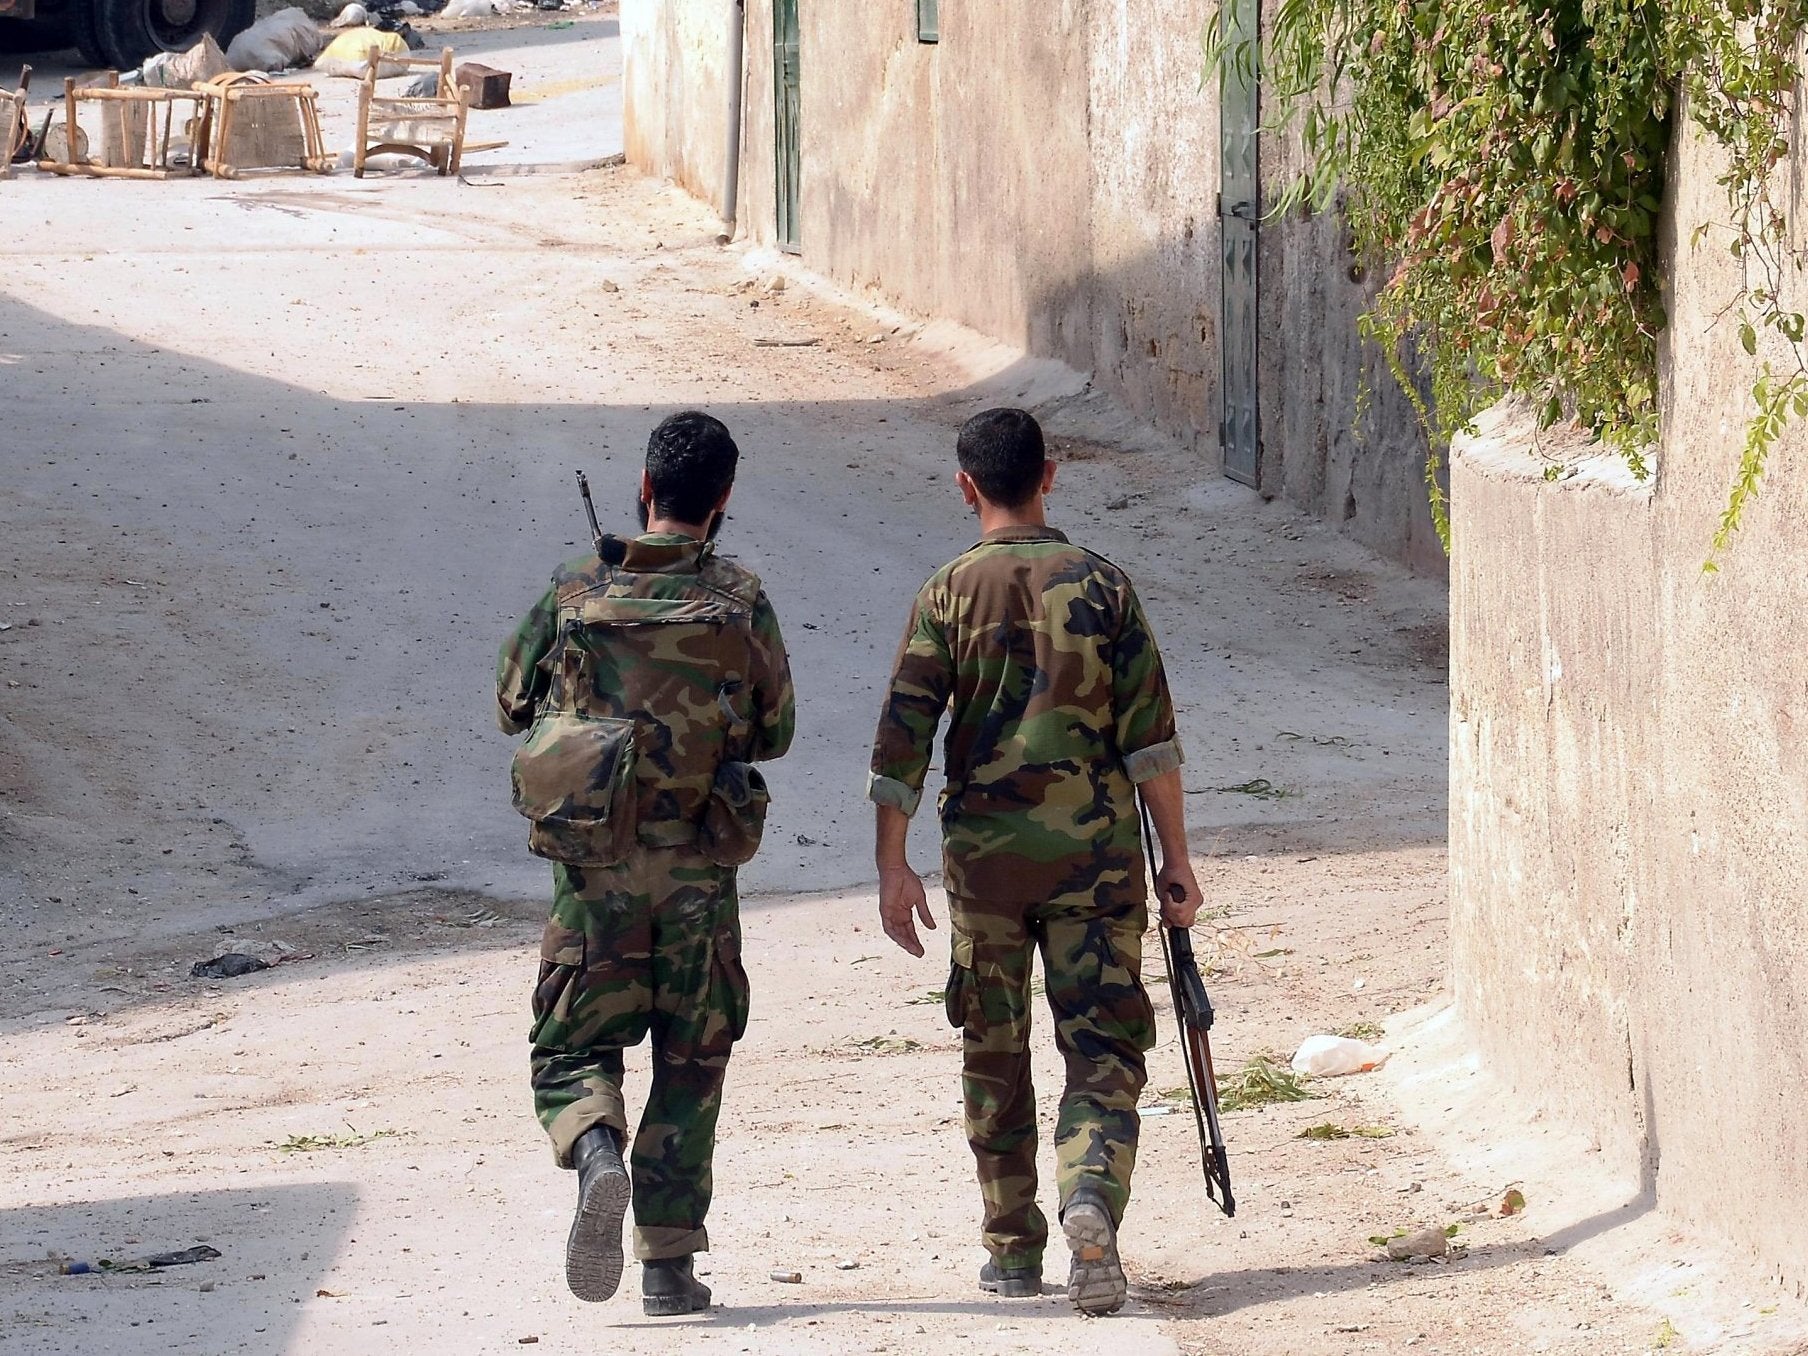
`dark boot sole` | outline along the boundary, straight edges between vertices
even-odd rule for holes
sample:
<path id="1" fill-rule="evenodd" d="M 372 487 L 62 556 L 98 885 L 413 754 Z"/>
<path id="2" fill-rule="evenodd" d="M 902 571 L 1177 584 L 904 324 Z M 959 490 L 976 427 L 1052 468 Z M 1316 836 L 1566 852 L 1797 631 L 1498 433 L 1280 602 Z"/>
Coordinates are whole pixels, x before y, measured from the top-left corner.
<path id="1" fill-rule="evenodd" d="M 982 1291 L 1005 1298 L 1039 1298 L 1042 1292 L 1040 1278 L 1033 1280 L 1003 1280 L 996 1282 L 980 1282 Z"/>
<path id="2" fill-rule="evenodd" d="M 681 1316 L 703 1311 L 709 1307 L 710 1300 L 706 1292 L 703 1296 L 695 1298 L 683 1296 L 642 1297 L 643 1313 L 650 1317 L 660 1317 Z"/>
<path id="3" fill-rule="evenodd" d="M 612 1297 L 619 1287 L 624 1267 L 622 1238 L 623 1222 L 631 1197 L 630 1181 L 625 1171 L 598 1170 L 584 1188 L 568 1240 L 566 1259 L 566 1276 L 569 1289 L 579 1300 L 602 1303 Z"/>
<path id="4" fill-rule="evenodd" d="M 1117 1312 L 1127 1300 L 1127 1283 L 1118 1254 L 1115 1229 L 1105 1211 L 1096 1205 L 1087 1202 L 1071 1206 L 1064 1215 L 1062 1225 L 1072 1256 L 1069 1283 L 1069 1299 L 1082 1314 L 1101 1315 Z"/>

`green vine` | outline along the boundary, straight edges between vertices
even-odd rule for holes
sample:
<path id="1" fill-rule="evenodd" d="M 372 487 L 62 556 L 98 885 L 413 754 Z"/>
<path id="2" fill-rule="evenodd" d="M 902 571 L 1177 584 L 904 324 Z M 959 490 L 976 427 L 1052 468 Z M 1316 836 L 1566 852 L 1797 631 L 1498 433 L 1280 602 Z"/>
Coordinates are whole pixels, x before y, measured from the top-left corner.
<path id="1" fill-rule="evenodd" d="M 1270 212 L 1328 208 L 1340 194 L 1360 252 L 1391 269 L 1361 324 L 1380 344 L 1435 447 L 1427 478 L 1439 534 L 1449 541 L 1436 452 L 1487 406 L 1510 394 L 1531 400 L 1544 427 L 1570 419 L 1644 478 L 1657 434 L 1657 339 L 1665 323 L 1658 266 L 1660 217 L 1678 105 L 1725 150 L 1726 242 L 1744 270 L 1734 310 L 1745 350 L 1755 355 L 1767 330 L 1784 340 L 1789 366 L 1761 365 L 1742 461 L 1711 549 L 1727 547 L 1789 417 L 1808 415 L 1803 315 L 1784 305 L 1784 275 L 1795 267 L 1771 181 L 1786 154 L 1806 0 L 1282 0 L 1261 61 L 1265 95 L 1281 110 L 1270 130 L 1299 135 L 1309 166 Z M 1207 65 L 1256 63 L 1250 42 L 1231 38 L 1228 20 L 1207 25 Z"/>

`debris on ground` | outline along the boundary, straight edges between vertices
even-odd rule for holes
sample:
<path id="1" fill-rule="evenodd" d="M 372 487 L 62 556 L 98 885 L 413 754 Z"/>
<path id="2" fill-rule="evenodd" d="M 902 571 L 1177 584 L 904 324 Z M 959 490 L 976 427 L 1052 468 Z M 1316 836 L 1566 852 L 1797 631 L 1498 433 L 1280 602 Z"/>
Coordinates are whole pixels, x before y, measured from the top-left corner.
<path id="1" fill-rule="evenodd" d="M 1449 1249 L 1449 1237 L 1444 1228 L 1433 1226 L 1411 1233 L 1387 1239 L 1382 1243 L 1390 1259 L 1396 1261 L 1427 1260 L 1445 1256 Z"/>
<path id="2" fill-rule="evenodd" d="M 803 1279 L 800 1271 L 776 1269 L 769 1272 L 769 1279 L 774 1282 L 784 1284 L 801 1284 Z"/>
<path id="3" fill-rule="evenodd" d="M 1275 1103 L 1294 1102 L 1312 1099 L 1318 1095 L 1309 1090 L 1300 1074 L 1281 1067 L 1268 1056 L 1259 1055 L 1252 1058 L 1236 1073 L 1218 1078 L 1218 1094 L 1221 1111 L 1238 1111 Z"/>
<path id="4" fill-rule="evenodd" d="M 235 978 L 271 968 L 270 963 L 258 957 L 236 952 L 230 952 L 207 961 L 198 961 L 191 967 L 190 976 L 194 978 L 211 979 L 222 979 Z"/>
<path id="5" fill-rule="evenodd" d="M 159 1268 L 182 1265 L 187 1265 L 217 1259 L 222 1256 L 220 1251 L 208 1245 L 202 1244 L 182 1250 L 155 1254 L 143 1259 L 143 1265 L 150 1268 Z"/>
<path id="6" fill-rule="evenodd" d="M 511 107 L 510 90 L 513 73 L 500 70 L 478 62 L 466 62 L 455 69 L 455 84 L 466 93 L 466 104 L 469 109 L 486 110 Z"/>
<path id="7" fill-rule="evenodd" d="M 181 1250 L 153 1254 L 142 1258 L 118 1262 L 105 1258 L 92 1262 L 70 1259 L 62 1260 L 59 1265 L 59 1274 L 76 1275 L 148 1271 L 215 1260 L 222 1256 L 220 1251 L 208 1245 L 202 1244 Z"/>
<path id="8" fill-rule="evenodd" d="M 1353 1127 L 1346 1127 L 1333 1122 L 1326 1122 L 1308 1127 L 1298 1133 L 1297 1138 L 1319 1141 L 1343 1140 L 1351 1138 L 1380 1139 L 1391 1138 L 1395 1132 L 1389 1127 L 1377 1125 L 1360 1125 Z"/>
<path id="9" fill-rule="evenodd" d="M 263 940 L 228 936 L 219 941 L 210 960 L 198 962 L 191 968 L 190 975 L 195 978 L 236 978 L 287 962 L 312 958 L 312 952 L 304 952 L 281 940 Z"/>
<path id="10" fill-rule="evenodd" d="M 1526 1207 L 1526 1198 L 1518 1188 L 1510 1188 L 1505 1193 L 1497 1209 L 1497 1214 L 1502 1217 L 1511 1217 L 1524 1211 Z"/>
<path id="11" fill-rule="evenodd" d="M 1291 1067 L 1295 1072 L 1316 1077 L 1333 1077 L 1371 1071 L 1386 1062 L 1389 1052 L 1365 1042 L 1346 1037 L 1320 1034 L 1308 1037 L 1301 1045 L 1291 1060 Z"/>
<path id="12" fill-rule="evenodd" d="M 292 1135 L 274 1147 L 280 1153 L 314 1152 L 329 1149 L 358 1148 L 379 1140 L 396 1137 L 401 1133 L 393 1129 L 383 1129 L 368 1133 L 357 1131 L 355 1127 L 350 1127 L 351 1134 Z"/>

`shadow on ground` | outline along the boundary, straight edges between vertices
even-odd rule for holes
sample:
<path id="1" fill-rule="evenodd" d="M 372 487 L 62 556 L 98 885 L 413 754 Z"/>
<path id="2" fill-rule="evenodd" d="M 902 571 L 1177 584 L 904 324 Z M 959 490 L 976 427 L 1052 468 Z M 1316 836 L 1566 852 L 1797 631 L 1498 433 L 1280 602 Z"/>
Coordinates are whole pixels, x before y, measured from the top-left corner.
<path id="1" fill-rule="evenodd" d="M 0 1209 L 0 1324 L 8 1356 L 69 1356 L 80 1351 L 133 1354 L 289 1350 L 303 1314 L 354 1224 L 359 1193 L 349 1184 L 328 1182 L 173 1193 Z M 215 1260 L 157 1270 L 61 1275 L 58 1259 L 125 1262 L 157 1253 L 184 1250 L 202 1241 L 222 1254 Z"/>
<path id="2" fill-rule="evenodd" d="M 1145 1297 L 1188 1317 L 1214 1317 L 1273 1302 L 1426 1280 L 1432 1267 L 1453 1278 L 1476 1271 L 1509 1266 L 1541 1256 L 1556 1256 L 1642 1217 L 1655 1209 L 1655 1197 L 1643 1192 L 1616 1209 L 1595 1214 L 1540 1239 L 1517 1243 L 1479 1246 L 1450 1261 L 1415 1263 L 1375 1261 L 1304 1267 L 1281 1267 L 1204 1276 L 1188 1285 L 1182 1293 L 1153 1295 Z"/>

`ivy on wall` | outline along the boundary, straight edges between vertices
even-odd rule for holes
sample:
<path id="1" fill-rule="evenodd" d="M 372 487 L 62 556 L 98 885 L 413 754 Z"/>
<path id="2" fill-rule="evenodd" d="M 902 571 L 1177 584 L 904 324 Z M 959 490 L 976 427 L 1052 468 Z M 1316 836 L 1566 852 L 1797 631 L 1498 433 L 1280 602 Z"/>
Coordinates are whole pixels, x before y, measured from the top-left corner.
<path id="1" fill-rule="evenodd" d="M 1364 319 L 1439 448 L 1486 406 L 1509 394 L 1531 399 L 1544 426 L 1570 418 L 1644 477 L 1657 433 L 1657 337 L 1665 323 L 1657 262 L 1661 207 L 1679 108 L 1725 149 L 1726 218 L 1697 232 L 1719 234 L 1743 267 L 1743 286 L 1732 310 L 1744 348 L 1755 355 L 1765 330 L 1780 336 L 1789 362 L 1761 366 L 1740 469 L 1712 545 L 1716 554 L 1730 541 L 1787 419 L 1808 414 L 1808 364 L 1803 361 L 1804 316 L 1783 304 L 1783 275 L 1794 267 L 1771 182 L 1787 148 L 1806 0 L 1282 0 L 1261 60 L 1265 95 L 1280 112 L 1274 129 L 1299 134 L 1310 167 L 1272 210 L 1328 207 L 1340 187 L 1359 251 L 1390 269 Z M 1208 65 L 1258 60 L 1213 22 L 1204 38 Z M 1435 455 L 1426 475 L 1435 519 L 1448 545 L 1448 520 Z M 1408 372 L 1409 352 L 1430 399 Z"/>

